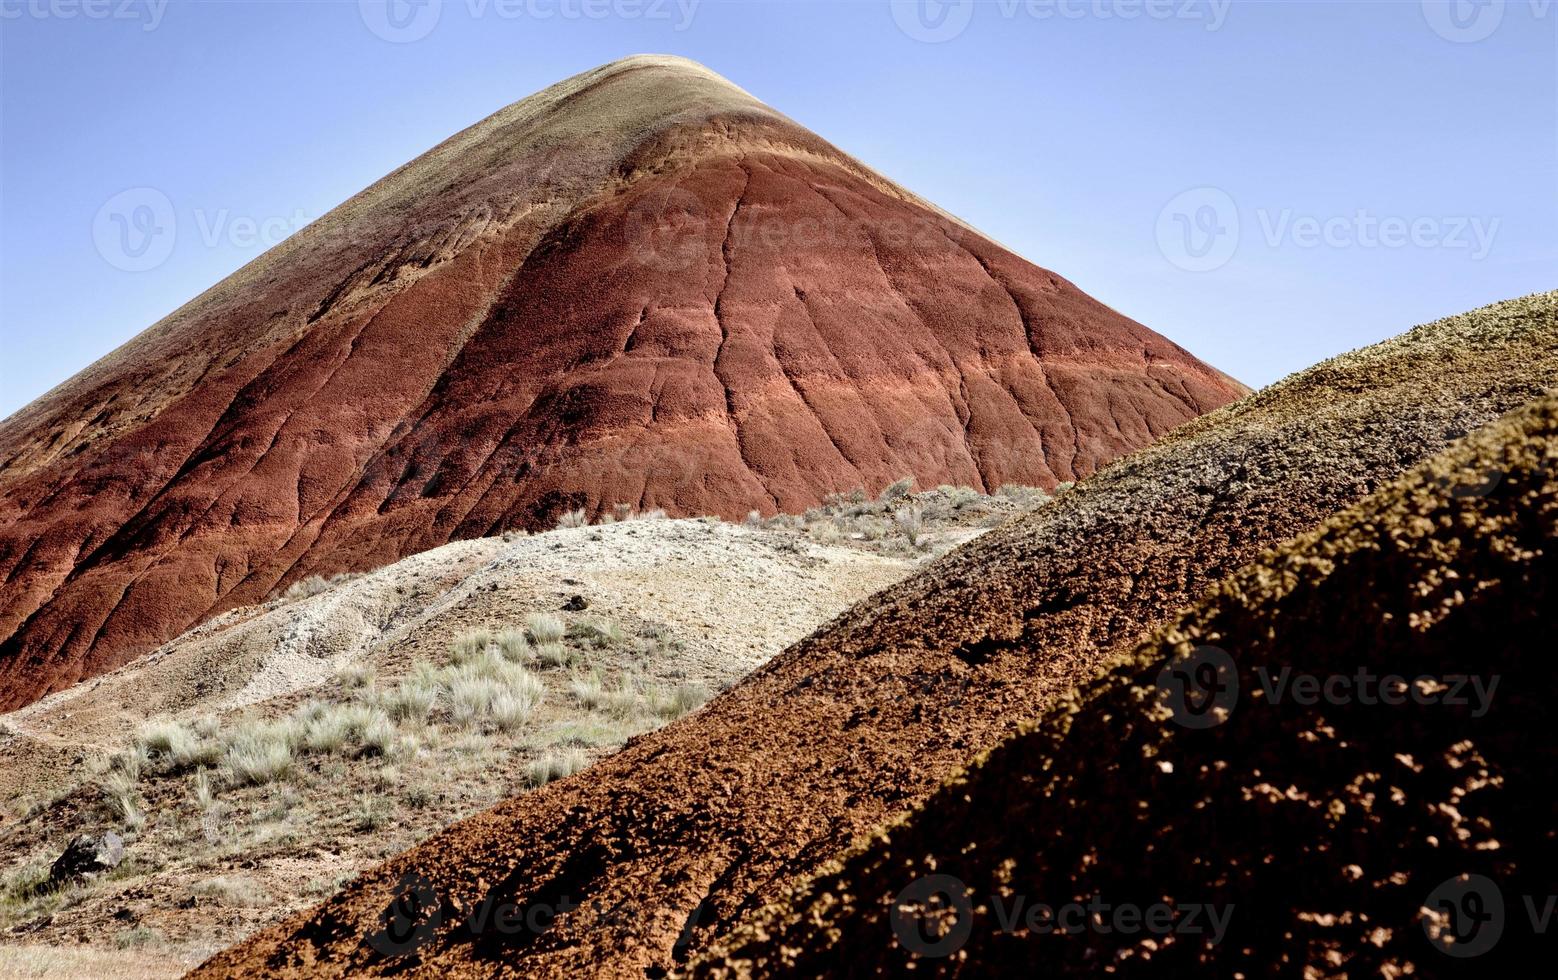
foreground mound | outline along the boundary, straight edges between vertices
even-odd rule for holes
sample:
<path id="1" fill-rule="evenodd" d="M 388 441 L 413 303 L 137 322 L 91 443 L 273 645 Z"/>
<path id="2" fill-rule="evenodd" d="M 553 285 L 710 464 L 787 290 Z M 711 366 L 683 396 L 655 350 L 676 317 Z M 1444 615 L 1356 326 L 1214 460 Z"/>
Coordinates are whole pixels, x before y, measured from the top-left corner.
<path id="1" fill-rule="evenodd" d="M 905 577 L 920 563 L 1043 499 L 1034 491 L 990 497 L 951 487 L 915 494 L 899 486 L 878 502 L 856 493 L 806 515 L 743 523 L 634 517 L 604 525 L 451 543 L 366 574 L 300 582 L 275 600 L 223 614 L 130 664 L 0 718 L 0 976 L 102 975 L 100 958 L 133 946 L 139 975 L 177 976 L 224 946 L 319 901 L 350 877 L 452 823 L 551 776 L 567 773 L 689 710 L 863 596 Z M 49 868 L 77 834 L 122 836 L 124 860 L 111 873 L 54 887 Z M 916 514 L 915 522 L 880 521 L 882 512 Z M 274 762 L 255 769 L 256 745 Z"/>
<path id="2" fill-rule="evenodd" d="M 804 640 L 700 711 L 574 777 L 470 819 L 365 876 L 333 900 L 210 961 L 203 976 L 237 973 L 487 975 L 502 965 L 533 975 L 636 975 L 670 968 L 818 867 L 852 839 L 927 798 L 948 775 L 1093 673 L 1104 658 L 1276 543 L 1313 527 L 1464 433 L 1539 394 L 1558 369 L 1558 294 L 1542 294 L 1431 324 L 1384 344 L 1319 365 L 1229 409 L 1214 413 L 1055 499 L 1031 516 L 989 533 Z M 411 947 L 368 942 L 401 921 L 408 896 L 423 912 Z M 536 912 L 532 925 L 493 921 L 494 908 Z"/>
<path id="3" fill-rule="evenodd" d="M 1549 648 L 1558 613 L 1558 398 L 1549 397 L 1487 428 L 1379 494 L 1238 572 L 1086 690 L 1065 700 L 1033 729 L 1002 744 L 901 821 L 754 922 L 689 972 L 697 976 L 939 975 L 1013 977 L 1040 966 L 1046 975 L 1387 976 L 1508 975 L 1533 964 L 1558 883 L 1557 741 L 1550 720 L 1558 666 Z"/>
<path id="4" fill-rule="evenodd" d="M 643 57 L 615 63 L 566 81 L 494 115 L 391 174 L 0 426 L 0 638 L 0 708 L 11 708 L 117 665 L 223 610 L 254 603 L 306 575 L 369 568 L 455 540 L 551 525 L 564 511 L 663 508 L 677 516 L 794 512 L 859 486 L 874 491 L 903 476 L 994 491 L 1007 482 L 1050 487 L 1082 476 L 1245 390 L 1176 346 L 931 208 L 709 71 L 680 59 Z"/>

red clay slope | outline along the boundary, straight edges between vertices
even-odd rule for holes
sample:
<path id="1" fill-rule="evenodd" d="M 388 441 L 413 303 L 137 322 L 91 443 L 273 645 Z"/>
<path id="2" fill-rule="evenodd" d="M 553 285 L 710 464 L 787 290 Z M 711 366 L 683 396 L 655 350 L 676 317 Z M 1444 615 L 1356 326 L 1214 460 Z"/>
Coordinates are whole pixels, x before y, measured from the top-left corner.
<path id="1" fill-rule="evenodd" d="M 600 510 L 621 502 L 688 514 L 804 509 L 832 491 L 879 487 L 900 476 L 993 489 L 1005 481 L 1045 485 L 1078 478 L 1244 390 L 1171 343 L 914 198 L 704 68 L 676 59 L 639 56 L 578 76 L 504 110 L 403 167 L 0 425 L 0 662 L 0 709 L 9 709 L 129 660 L 215 613 L 257 600 L 302 575 L 371 567 L 456 539 L 548 524 L 565 508 Z"/>

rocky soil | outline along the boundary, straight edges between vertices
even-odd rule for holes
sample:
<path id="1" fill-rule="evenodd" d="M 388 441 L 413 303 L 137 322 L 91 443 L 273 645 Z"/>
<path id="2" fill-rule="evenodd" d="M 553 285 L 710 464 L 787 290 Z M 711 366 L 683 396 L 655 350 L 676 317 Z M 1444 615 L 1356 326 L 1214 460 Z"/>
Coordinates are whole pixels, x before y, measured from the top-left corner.
<path id="1" fill-rule="evenodd" d="M 1550 649 L 1558 591 L 1558 398 L 1548 396 L 1483 429 L 1379 493 L 1240 570 L 1118 662 L 1101 680 L 1065 697 L 1031 729 L 1001 743 L 912 812 L 729 938 L 687 973 L 700 977 L 920 976 L 1007 977 L 1042 969 L 1055 976 L 1489 976 L 1525 972 L 1551 948 L 1545 934 L 1558 881 L 1558 792 L 1552 779 L 1558 748 L 1549 716 L 1558 673 Z"/>
<path id="2" fill-rule="evenodd" d="M 1049 505 L 961 548 L 798 643 L 696 713 L 570 778 L 500 804 L 366 873 L 337 896 L 212 959 L 197 976 L 224 976 L 254 971 L 283 976 L 484 976 L 507 970 L 530 976 L 645 976 L 676 969 L 818 871 L 853 840 L 926 801 L 970 759 L 1004 741 L 1022 720 L 1042 714 L 1232 573 L 1381 488 L 1467 433 L 1542 394 L 1558 374 L 1558 293 L 1514 300 L 1421 327 L 1383 344 L 1334 359 L 1199 420 L 1058 496 Z M 493 919 L 476 913 L 497 908 L 520 914 Z"/>
<path id="3" fill-rule="evenodd" d="M 0 976 L 98 976 L 110 962 L 116 975 L 173 977 L 250 932 L 321 900 L 358 872 L 506 796 L 564 774 L 691 710 L 851 603 L 909 574 L 915 567 L 1046 499 L 1022 487 L 993 498 L 953 486 L 916 493 L 900 482 L 879 500 L 848 493 L 804 514 L 738 523 L 632 515 L 625 521 L 449 544 L 364 575 L 301 582 L 266 603 L 229 612 L 118 670 L 0 717 L 0 940 Z M 285 767 L 252 779 L 233 767 L 248 744 L 281 750 Z M 482 674 L 498 694 L 495 704 L 455 703 L 484 691 L 464 674 Z M 70 880 L 50 880 L 61 853 L 75 854 Z M 81 846 L 78 835 L 120 847 Z"/>

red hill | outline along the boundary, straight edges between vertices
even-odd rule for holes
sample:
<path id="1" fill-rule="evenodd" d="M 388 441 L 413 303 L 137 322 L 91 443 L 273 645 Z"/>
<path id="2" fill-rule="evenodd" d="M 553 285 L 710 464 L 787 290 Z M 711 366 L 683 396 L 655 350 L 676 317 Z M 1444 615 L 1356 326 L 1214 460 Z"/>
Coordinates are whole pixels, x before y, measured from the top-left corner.
<path id="1" fill-rule="evenodd" d="M 550 525 L 564 509 L 602 511 L 618 503 L 690 514 L 804 509 L 832 491 L 879 487 L 902 475 L 993 490 L 1006 481 L 1043 485 L 1079 478 L 1245 390 L 1234 380 L 904 191 L 702 67 L 678 59 L 638 56 L 577 76 L 503 110 L 402 167 L 0 425 L 0 647 L 0 708 L 9 709 L 127 661 L 219 611 L 256 601 L 303 575 L 372 567 L 455 539 Z"/>

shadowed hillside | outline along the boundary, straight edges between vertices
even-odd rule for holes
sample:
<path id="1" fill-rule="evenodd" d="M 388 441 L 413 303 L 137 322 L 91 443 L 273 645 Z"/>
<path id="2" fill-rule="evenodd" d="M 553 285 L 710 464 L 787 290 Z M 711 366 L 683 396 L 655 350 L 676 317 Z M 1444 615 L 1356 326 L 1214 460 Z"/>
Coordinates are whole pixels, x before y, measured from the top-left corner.
<path id="1" fill-rule="evenodd" d="M 1524 972 L 1540 955 L 1558 879 L 1551 695 L 1558 680 L 1550 648 L 1558 593 L 1558 398 L 1546 397 L 1475 434 L 1390 487 L 1236 573 L 1089 687 L 1062 699 L 1034 728 L 999 745 L 917 809 L 725 942 L 688 973 L 695 976 L 1015 976 L 1041 965 L 1046 975 L 1217 976 L 1489 976 Z M 1064 919 L 1064 907 L 1095 903 L 1087 912 Z M 1155 927 L 1137 910 L 1164 909 Z"/>

